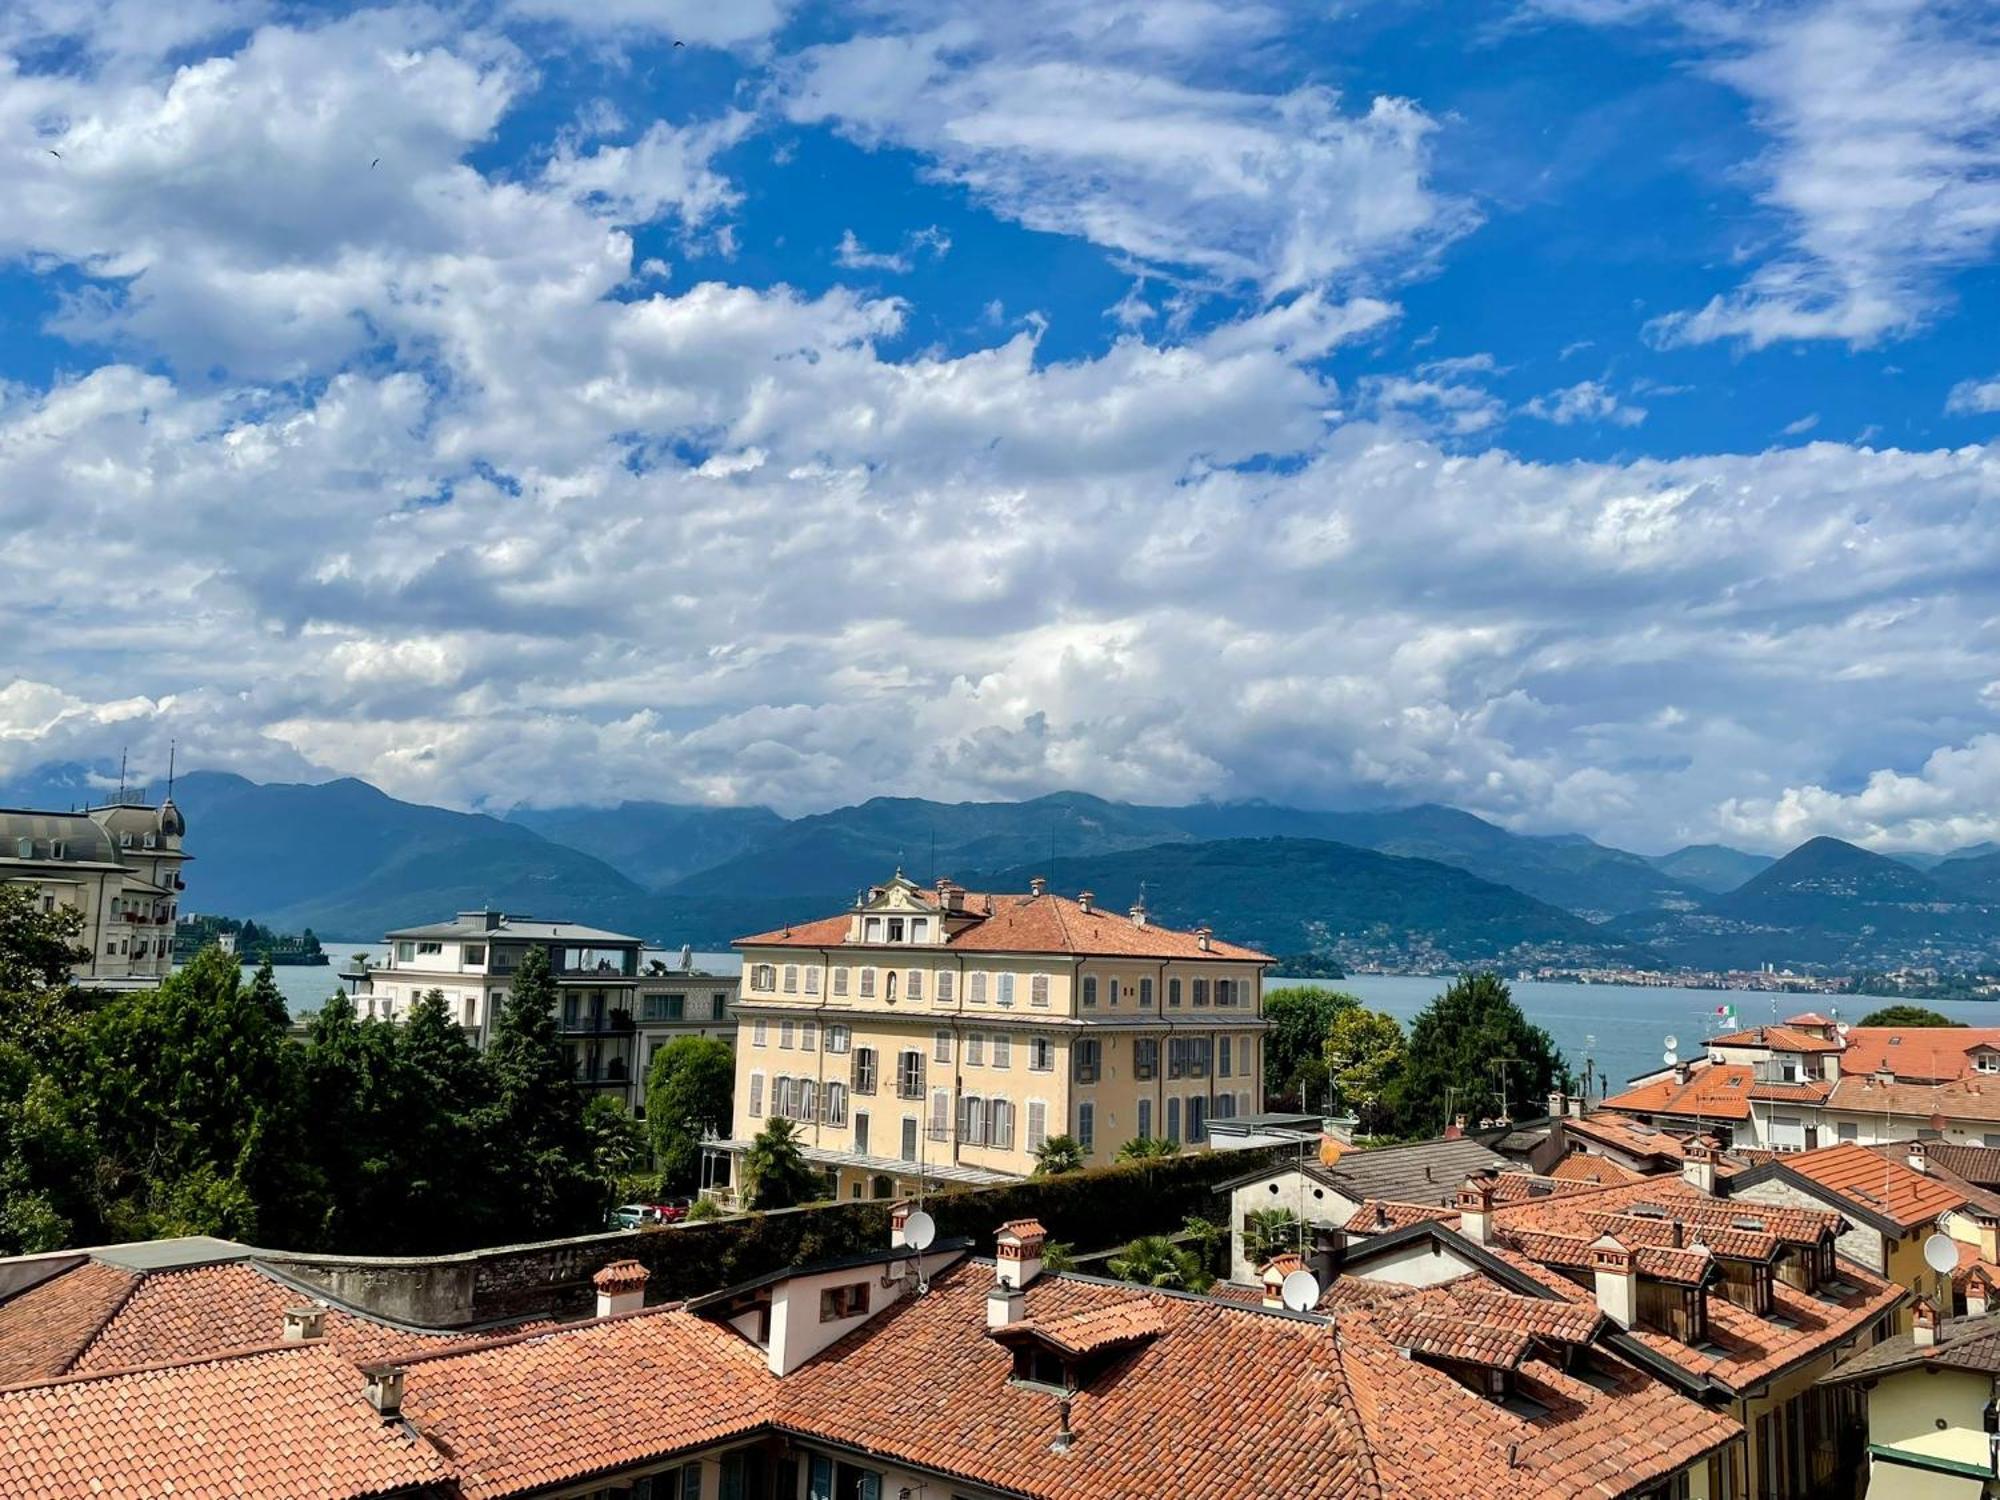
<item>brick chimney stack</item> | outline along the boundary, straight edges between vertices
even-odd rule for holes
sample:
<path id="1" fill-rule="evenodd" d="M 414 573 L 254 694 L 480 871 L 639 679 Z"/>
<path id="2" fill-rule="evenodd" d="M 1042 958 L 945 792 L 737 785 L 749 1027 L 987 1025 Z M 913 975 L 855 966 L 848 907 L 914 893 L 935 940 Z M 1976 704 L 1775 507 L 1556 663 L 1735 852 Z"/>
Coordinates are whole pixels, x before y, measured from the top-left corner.
<path id="1" fill-rule="evenodd" d="M 999 1229 L 996 1244 L 995 1284 L 989 1291 L 987 1301 L 988 1328 L 1005 1328 L 1021 1321 L 1025 1316 L 1025 1288 L 1040 1276 L 1046 1232 L 1037 1219 L 1010 1220 Z"/>
<path id="2" fill-rule="evenodd" d="M 1920 1296 L 1912 1307 L 1912 1328 L 1913 1346 L 1920 1348 L 1934 1347 L 1937 1341 L 1939 1317 L 1938 1306 L 1927 1296 Z"/>
<path id="3" fill-rule="evenodd" d="M 1590 1249 L 1597 1301 L 1601 1312 L 1622 1329 L 1630 1329 L 1637 1318 L 1637 1280 L 1632 1253 L 1612 1235 L 1606 1234 L 1593 1243 Z"/>
<path id="4" fill-rule="evenodd" d="M 1274 1256 L 1261 1272 L 1262 1294 L 1262 1305 L 1268 1309 L 1280 1309 L 1284 1308 L 1283 1293 L 1283 1284 L 1286 1278 L 1294 1272 L 1305 1268 L 1303 1260 L 1295 1253 L 1283 1252 Z"/>
<path id="5" fill-rule="evenodd" d="M 1714 1196 L 1717 1184 L 1716 1143 L 1708 1135 L 1700 1135 L 1691 1140 L 1685 1149 L 1682 1172 L 1684 1181 L 1706 1195 Z"/>
<path id="6" fill-rule="evenodd" d="M 1986 1317 L 1993 1302 L 1993 1282 L 1984 1270 L 1975 1266 L 1966 1278 L 1964 1289 L 1967 1314 L 1971 1317 Z"/>
<path id="7" fill-rule="evenodd" d="M 1454 1205 L 1461 1216 L 1461 1233 L 1475 1243 L 1483 1245 L 1491 1243 L 1491 1219 L 1494 1203 L 1495 1170 L 1488 1168 L 1469 1175 L 1457 1193 Z"/>
<path id="8" fill-rule="evenodd" d="M 636 1260 L 624 1259 L 606 1266 L 592 1278 L 597 1294 L 596 1316 L 605 1317 L 639 1310 L 644 1304 L 644 1289 L 649 1277 L 647 1269 Z"/>

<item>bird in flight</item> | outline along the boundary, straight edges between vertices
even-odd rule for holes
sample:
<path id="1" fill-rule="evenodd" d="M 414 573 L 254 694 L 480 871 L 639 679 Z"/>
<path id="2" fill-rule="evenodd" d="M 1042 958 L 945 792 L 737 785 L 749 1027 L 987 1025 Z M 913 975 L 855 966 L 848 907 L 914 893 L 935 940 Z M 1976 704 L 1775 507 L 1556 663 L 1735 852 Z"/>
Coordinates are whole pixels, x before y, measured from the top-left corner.
<path id="1" fill-rule="evenodd" d="M 61 153 L 53 148 L 48 148 L 48 154 L 61 160 Z"/>
<path id="2" fill-rule="evenodd" d="M 372 170 L 379 165 L 380 158 L 378 157 L 371 161 L 370 168 Z"/>
<path id="3" fill-rule="evenodd" d="M 685 47 L 685 43 L 682 41 L 676 40 L 673 45 L 677 50 Z"/>

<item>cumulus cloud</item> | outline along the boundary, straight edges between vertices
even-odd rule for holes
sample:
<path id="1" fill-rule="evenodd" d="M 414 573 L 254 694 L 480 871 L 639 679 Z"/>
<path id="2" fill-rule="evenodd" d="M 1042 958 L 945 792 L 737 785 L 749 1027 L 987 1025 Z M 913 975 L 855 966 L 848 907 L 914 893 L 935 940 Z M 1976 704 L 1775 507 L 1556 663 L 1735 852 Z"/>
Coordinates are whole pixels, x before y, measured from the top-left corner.
<path id="1" fill-rule="evenodd" d="M 1645 420 L 1646 410 L 1621 400 L 1602 383 L 1594 380 L 1587 380 L 1531 399 L 1523 408 L 1527 415 L 1562 426 L 1584 423 L 1606 423 L 1627 427 L 1637 426 Z"/>
<path id="2" fill-rule="evenodd" d="M 1992 413 L 2000 410 L 2000 375 L 1985 379 L 1969 379 L 1956 383 L 1949 392 L 1945 408 L 1948 414 L 1962 415 Z"/>
<path id="3" fill-rule="evenodd" d="M 950 236 L 935 225 L 905 235 L 902 250 L 895 252 L 872 251 L 862 243 L 851 228 L 844 231 L 835 251 L 835 263 L 844 269 L 879 270 L 902 274 L 913 270 L 918 255 L 924 251 L 941 259 L 951 248 Z"/>
<path id="4" fill-rule="evenodd" d="M 2000 734 L 1986 733 L 1961 745 L 1937 748 L 1914 773 L 1877 769 L 1859 790 L 1843 794 L 1816 784 L 1787 787 L 1773 799 L 1729 799 L 1721 809 L 1720 824 L 1730 833 L 1765 846 L 1789 847 L 1809 837 L 1828 835 L 1877 848 L 1924 850 L 1939 853 L 2000 837 Z"/>

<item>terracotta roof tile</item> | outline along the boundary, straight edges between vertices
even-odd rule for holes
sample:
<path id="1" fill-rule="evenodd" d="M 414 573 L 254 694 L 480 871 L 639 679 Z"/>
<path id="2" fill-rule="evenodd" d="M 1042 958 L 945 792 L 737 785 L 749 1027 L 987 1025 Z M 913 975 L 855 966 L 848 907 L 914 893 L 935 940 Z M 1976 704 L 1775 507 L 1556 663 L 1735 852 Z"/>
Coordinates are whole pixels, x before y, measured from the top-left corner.
<path id="1" fill-rule="evenodd" d="M 1775 1051 L 1799 1053 L 1822 1053 L 1843 1051 L 1843 1043 L 1812 1035 L 1783 1025 L 1762 1025 L 1735 1032 L 1703 1038 L 1704 1045 L 1741 1048 L 1760 1047 Z"/>
<path id="2" fill-rule="evenodd" d="M 2000 1122 L 2000 1082 L 1982 1076 L 1935 1084 L 1899 1081 L 1879 1084 L 1871 1075 L 1843 1076 L 1829 1095 L 1828 1108 L 1926 1118 L 1935 1113 L 1957 1120 Z"/>
<path id="3" fill-rule="evenodd" d="M 0 1303 L 0 1385 L 11 1385 L 67 1373 L 80 1355 L 131 1294 L 141 1279 L 133 1272 L 87 1260 Z"/>
<path id="4" fill-rule="evenodd" d="M 1523 1329 L 1476 1317 L 1420 1308 L 1385 1310 L 1375 1320 L 1375 1328 L 1397 1348 L 1425 1356 L 1510 1370 L 1518 1366 L 1532 1348 L 1532 1336 Z"/>
<path id="5" fill-rule="evenodd" d="M 1361 1204 L 1345 1225 L 1346 1232 L 1353 1234 L 1378 1234 L 1419 1222 L 1436 1221 L 1456 1228 L 1462 1223 L 1458 1210 L 1440 1205 L 1410 1204 L 1371 1199 Z"/>
<path id="6" fill-rule="evenodd" d="M 1906 1229 L 1930 1222 L 1943 1212 L 1963 1206 L 1967 1195 L 1932 1176 L 1915 1171 L 1905 1163 L 1853 1143 L 1841 1143 L 1823 1149 L 1782 1157 L 1784 1166 L 1891 1219 Z"/>
<path id="7" fill-rule="evenodd" d="M 1887 1065 L 1899 1078 L 1917 1080 L 1955 1080 L 1973 1075 L 1971 1052 L 1978 1047 L 2000 1047 L 2000 1027 L 1901 1028 L 1897 1027 L 1852 1027 L 1846 1035 L 1846 1049 L 1840 1060 L 1843 1076 L 1868 1075 Z"/>
<path id="8" fill-rule="evenodd" d="M 450 1468 L 436 1449 L 398 1423 L 385 1423 L 364 1400 L 362 1379 L 353 1366 L 322 1345 L 310 1344 L 160 1369 L 88 1377 L 0 1393 L 0 1492 L 13 1500 L 158 1500 L 165 1495 L 200 1500 L 349 1500 L 404 1492 L 449 1480 Z"/>
<path id="9" fill-rule="evenodd" d="M 1715 1064 L 1700 1062 L 1690 1065 L 1688 1081 L 1681 1083 L 1674 1074 L 1652 1079 L 1602 1101 L 1603 1108 L 1637 1114 L 1665 1114 L 1689 1119 L 1746 1120 L 1750 1117 L 1750 1093 L 1755 1071 L 1750 1064 Z"/>
<path id="10" fill-rule="evenodd" d="M 1005 1341 L 1026 1334 L 1072 1354 L 1088 1354 L 1119 1345 L 1143 1341 L 1161 1334 L 1163 1323 L 1156 1306 L 1149 1302 L 1135 1301 L 1114 1306 L 1089 1308 L 1043 1319 L 1030 1318 L 992 1335 Z"/>
<path id="11" fill-rule="evenodd" d="M 1583 1152 L 1573 1152 L 1550 1169 L 1549 1176 L 1559 1181 L 1584 1183 L 1597 1186 L 1609 1186 L 1640 1180 L 1644 1175 L 1608 1158 Z"/>
<path id="12" fill-rule="evenodd" d="M 1075 901 L 1053 894 L 997 893 L 987 896 L 967 896 L 968 913 L 976 920 L 951 932 L 943 946 L 949 952 L 1041 953 L 1209 961 L 1270 962 L 1269 954 L 1214 938 L 1204 950 L 1196 934 L 1155 924 L 1137 925 L 1128 915 L 1094 908 L 1087 911 Z M 783 929 L 734 940 L 737 947 L 846 947 L 851 920 L 844 915 L 805 922 Z"/>

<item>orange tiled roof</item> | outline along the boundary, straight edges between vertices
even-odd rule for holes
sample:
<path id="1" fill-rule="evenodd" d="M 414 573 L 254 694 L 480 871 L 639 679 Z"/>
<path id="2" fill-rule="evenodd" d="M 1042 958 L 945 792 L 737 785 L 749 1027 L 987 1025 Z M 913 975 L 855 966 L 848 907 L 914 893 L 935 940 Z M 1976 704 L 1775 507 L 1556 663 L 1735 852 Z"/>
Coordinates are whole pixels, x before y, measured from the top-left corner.
<path id="1" fill-rule="evenodd" d="M 1349 1234 L 1379 1234 L 1417 1222 L 1436 1221 L 1457 1229 L 1462 1218 L 1456 1209 L 1439 1205 L 1410 1204 L 1372 1198 L 1359 1205 L 1344 1227 Z"/>
<path id="2" fill-rule="evenodd" d="M 1608 1216 L 1637 1217 L 1650 1207 L 1662 1211 L 1653 1222 L 1678 1219 L 1691 1230 L 1701 1231 L 1705 1242 L 1713 1243 L 1709 1236 L 1735 1230 L 1771 1235 L 1792 1244 L 1817 1245 L 1824 1234 L 1839 1232 L 1844 1221 L 1835 1213 L 1756 1203 L 1738 1203 L 1705 1195 L 1677 1176 L 1661 1176 L 1585 1194 L 1574 1194 L 1495 1208 L 1494 1222 L 1509 1232 L 1535 1231 L 1588 1239 L 1602 1232 Z"/>
<path id="3" fill-rule="evenodd" d="M 1803 1053 L 1841 1052 L 1843 1043 L 1816 1036 L 1781 1025 L 1763 1025 L 1731 1033 L 1711 1036 L 1703 1039 L 1705 1045 L 1731 1047 L 1761 1047 L 1776 1051 Z"/>
<path id="4" fill-rule="evenodd" d="M 1038 953 L 1210 961 L 1270 962 L 1269 954 L 1214 938 L 1204 950 L 1196 934 L 1153 924 L 1138 925 L 1127 915 L 1093 907 L 1088 911 L 1072 900 L 1052 894 L 997 894 L 967 896 L 967 914 L 975 920 L 951 932 L 942 948 L 954 952 Z M 840 947 L 846 945 L 851 919 L 843 914 L 735 940 L 737 947 Z"/>
<path id="5" fill-rule="evenodd" d="M 409 1360 L 405 1367 L 404 1415 L 454 1460 L 466 1500 L 515 1495 L 748 1432 L 764 1422 L 776 1382 L 758 1349 L 731 1331 L 674 1306 L 556 1328 L 543 1333 L 473 1345 Z"/>
<path id="6" fill-rule="evenodd" d="M 1839 1110 L 1927 1118 L 1936 1112 L 1950 1119 L 2000 1122 L 2000 1083 L 1981 1077 L 1934 1084 L 1911 1082 L 1877 1083 L 1871 1075 L 1843 1076 L 1829 1096 L 1827 1107 Z"/>
<path id="7" fill-rule="evenodd" d="M 1794 1028 L 1808 1026 L 1830 1027 L 1834 1024 L 1830 1019 L 1817 1013 L 1808 1011 L 1785 1019 L 1783 1025 Z"/>
<path id="8" fill-rule="evenodd" d="M 451 1471 L 435 1447 L 398 1424 L 385 1423 L 363 1400 L 361 1379 L 353 1366 L 322 1345 L 309 1344 L 157 1369 L 82 1377 L 0 1393 L 0 1492 L 13 1500 L 155 1500 L 168 1496 L 246 1500 L 345 1500 L 410 1492 L 448 1481 Z"/>
<path id="9" fill-rule="evenodd" d="M 1971 1054 L 1976 1047 L 2000 1047 L 2000 1027 L 1905 1028 L 1901 1027 L 1852 1027 L 1845 1036 L 1846 1048 L 1841 1060 L 1842 1075 L 1870 1074 L 1887 1065 L 1899 1078 L 1917 1080 L 1955 1080 L 1973 1074 Z"/>
<path id="10" fill-rule="evenodd" d="M 1810 1152 L 1782 1157 L 1784 1166 L 1889 1218 L 1906 1229 L 1921 1225 L 1967 1202 L 1965 1194 L 1931 1176 L 1913 1170 L 1908 1165 L 1854 1143 L 1843 1143 Z"/>
<path id="11" fill-rule="evenodd" d="M 12 1385 L 65 1374 L 131 1294 L 140 1279 L 134 1272 L 87 1260 L 0 1303 L 0 1385 Z M 275 1322 L 259 1343 L 271 1341 L 279 1327 Z"/>
<path id="12" fill-rule="evenodd" d="M 1524 1329 L 1474 1316 L 1420 1308 L 1400 1308 L 1393 1311 L 1386 1310 L 1375 1320 L 1378 1331 L 1396 1347 L 1426 1356 L 1512 1370 L 1518 1366 L 1532 1348 L 1532 1336 Z"/>
<path id="13" fill-rule="evenodd" d="M 1639 1180 L 1645 1176 L 1608 1158 L 1583 1152 L 1573 1152 L 1551 1168 L 1548 1175 L 1555 1180 L 1597 1186 L 1611 1186 Z"/>
<path id="14" fill-rule="evenodd" d="M 1667 1114 L 1691 1119 L 1746 1120 L 1750 1117 L 1750 1092 L 1755 1072 L 1750 1064 L 1712 1064 L 1698 1061 L 1690 1066 L 1688 1080 L 1682 1084 L 1672 1072 L 1602 1100 L 1602 1108 L 1637 1114 Z"/>
<path id="15" fill-rule="evenodd" d="M 1592 1191 L 1594 1184 L 1524 1172 L 1510 1171 L 1500 1173 L 1492 1182 L 1493 1201 L 1497 1204 L 1540 1199 L 1555 1195 Z"/>
<path id="16" fill-rule="evenodd" d="M 1008 1337 L 1028 1333 L 1071 1354 L 1086 1354 L 1155 1337 L 1163 1330 L 1157 1307 L 1148 1302 L 1129 1302 L 1118 1306 L 1089 1308 L 1043 1320 L 1029 1318 L 1003 1331 Z M 1290 1258 L 1292 1271 L 1301 1268 L 1296 1257 L 1279 1256 L 1272 1263 L 1275 1267 Z"/>

